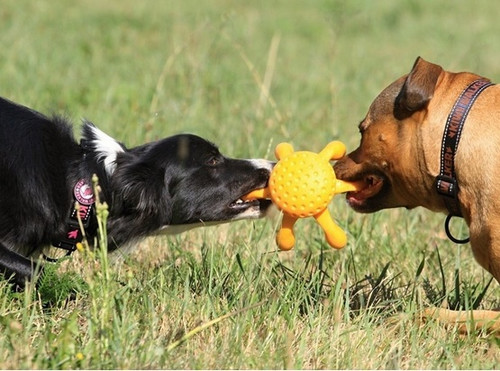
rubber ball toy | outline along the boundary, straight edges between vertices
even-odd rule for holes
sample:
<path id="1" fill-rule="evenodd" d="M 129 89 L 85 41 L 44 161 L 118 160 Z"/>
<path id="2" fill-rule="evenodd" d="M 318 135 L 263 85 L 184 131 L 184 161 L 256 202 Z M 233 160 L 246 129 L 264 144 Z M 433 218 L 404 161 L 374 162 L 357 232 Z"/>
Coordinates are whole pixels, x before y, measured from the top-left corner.
<path id="1" fill-rule="evenodd" d="M 344 144 L 338 141 L 332 141 L 321 152 L 317 153 L 306 151 L 295 152 L 291 144 L 287 143 L 280 143 L 275 150 L 275 157 L 279 160 L 272 170 L 267 188 L 256 189 L 245 196 L 244 200 L 261 199 L 270 199 L 283 213 L 282 224 L 276 238 L 280 250 L 291 250 L 295 244 L 295 238 L 293 230 L 294 225 L 299 218 L 314 217 L 325 233 L 327 242 L 333 247 L 339 249 L 346 245 L 347 239 L 345 232 L 334 222 L 327 207 L 334 196 L 341 193 L 360 190 L 363 185 L 359 182 L 348 182 L 336 179 L 335 173 L 329 161 L 341 159 L 345 154 L 346 149 Z"/>

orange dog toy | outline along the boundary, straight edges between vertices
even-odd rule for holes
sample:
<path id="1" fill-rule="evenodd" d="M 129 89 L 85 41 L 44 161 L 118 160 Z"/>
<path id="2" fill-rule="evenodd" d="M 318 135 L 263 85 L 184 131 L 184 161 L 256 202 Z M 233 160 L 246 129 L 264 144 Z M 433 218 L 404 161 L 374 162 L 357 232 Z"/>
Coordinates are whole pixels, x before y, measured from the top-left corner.
<path id="1" fill-rule="evenodd" d="M 245 196 L 245 200 L 269 198 L 284 213 L 281 227 L 277 235 L 277 243 L 280 249 L 289 250 L 294 246 L 295 242 L 293 227 L 298 218 L 313 216 L 325 232 L 327 242 L 333 247 L 339 249 L 345 246 L 347 239 L 345 232 L 334 222 L 327 208 L 328 204 L 335 194 L 361 189 L 361 183 L 347 182 L 336 179 L 335 173 L 329 161 L 342 158 L 346 151 L 344 144 L 338 141 L 329 143 L 319 154 L 307 151 L 294 152 L 293 147 L 288 143 L 281 143 L 276 147 L 275 152 L 276 157 L 279 161 L 273 169 L 267 187 L 253 191 Z"/>

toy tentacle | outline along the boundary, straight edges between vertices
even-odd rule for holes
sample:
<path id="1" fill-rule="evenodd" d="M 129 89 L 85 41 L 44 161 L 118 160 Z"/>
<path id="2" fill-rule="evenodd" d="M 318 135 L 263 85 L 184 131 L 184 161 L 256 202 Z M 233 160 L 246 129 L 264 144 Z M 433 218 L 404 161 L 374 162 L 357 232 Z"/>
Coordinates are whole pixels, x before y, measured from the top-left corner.
<path id="1" fill-rule="evenodd" d="M 275 155 L 278 160 L 280 160 L 288 156 L 294 152 L 293 146 L 290 144 L 285 142 L 277 145 L 275 151 Z"/>
<path id="2" fill-rule="evenodd" d="M 276 239 L 278 245 L 281 250 L 288 250 L 292 249 L 295 243 L 295 239 L 293 229 L 293 227 L 297 219 L 289 214 L 283 214 L 282 224 L 281 228 L 278 232 Z"/>
<path id="3" fill-rule="evenodd" d="M 336 180 L 335 193 L 342 193 L 361 190 L 365 187 L 365 183 L 362 181 L 353 182 L 349 182 L 337 179 Z"/>
<path id="4" fill-rule="evenodd" d="M 257 189 L 241 197 L 243 201 L 249 201 L 259 199 L 269 199 L 271 198 L 271 194 L 270 190 L 267 186 L 266 188 L 263 188 Z"/>
<path id="5" fill-rule="evenodd" d="M 345 155 L 346 151 L 346 147 L 345 146 L 342 142 L 338 141 L 331 141 L 318 155 L 328 161 L 332 160 L 336 160 L 341 158 Z"/>
<path id="6" fill-rule="evenodd" d="M 347 237 L 345 233 L 333 220 L 327 208 L 314 216 L 320 226 L 321 226 L 325 233 L 327 242 L 333 247 L 337 249 L 343 248 L 346 244 L 347 240 Z"/>

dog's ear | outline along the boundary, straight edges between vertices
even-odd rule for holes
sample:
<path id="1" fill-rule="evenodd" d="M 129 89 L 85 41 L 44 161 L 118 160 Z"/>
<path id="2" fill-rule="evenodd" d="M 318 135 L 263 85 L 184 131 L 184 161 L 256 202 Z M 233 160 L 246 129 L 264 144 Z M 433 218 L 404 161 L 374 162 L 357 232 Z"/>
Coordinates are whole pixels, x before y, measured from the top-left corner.
<path id="1" fill-rule="evenodd" d="M 433 96 L 437 81 L 440 75 L 443 70 L 441 66 L 428 62 L 418 56 L 411 71 L 407 76 L 402 88 L 396 99 L 395 109 L 404 110 L 410 113 L 423 109 Z"/>
<path id="2" fill-rule="evenodd" d="M 94 155 L 95 159 L 98 163 L 102 163 L 107 174 L 110 175 L 115 171 L 117 154 L 125 152 L 125 146 L 97 128 L 94 124 L 84 119 L 82 130 L 82 139 L 91 150 Z"/>
<path id="3" fill-rule="evenodd" d="M 119 215 L 135 215 L 136 218 L 141 219 L 150 226 L 167 224 L 171 221 L 172 207 L 172 200 L 168 188 L 169 181 L 165 169 L 161 168 L 130 153 L 126 153 L 119 156 L 117 160 L 117 167 L 112 177 L 111 184 L 113 192 L 113 213 Z"/>
<path id="4" fill-rule="evenodd" d="M 164 226 L 170 224 L 172 217 L 172 199 L 168 190 L 169 179 L 165 179 L 165 171 L 143 161 L 133 154 L 127 152 L 117 156 L 116 168 L 111 178 L 110 186 L 112 190 L 112 204 L 110 217 L 108 221 L 108 251 L 111 251 L 139 237 L 151 235 L 158 231 Z"/>

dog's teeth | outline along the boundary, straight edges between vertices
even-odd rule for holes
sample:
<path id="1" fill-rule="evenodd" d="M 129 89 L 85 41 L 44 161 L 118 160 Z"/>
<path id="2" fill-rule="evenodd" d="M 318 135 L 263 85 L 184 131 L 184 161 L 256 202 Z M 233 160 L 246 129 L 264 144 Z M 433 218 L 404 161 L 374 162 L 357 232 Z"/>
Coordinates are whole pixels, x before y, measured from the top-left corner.
<path id="1" fill-rule="evenodd" d="M 241 199 L 237 199 L 234 203 L 234 204 L 238 205 L 247 204 L 245 203 L 250 203 L 253 201 L 249 200 L 245 200 L 245 201 Z"/>

